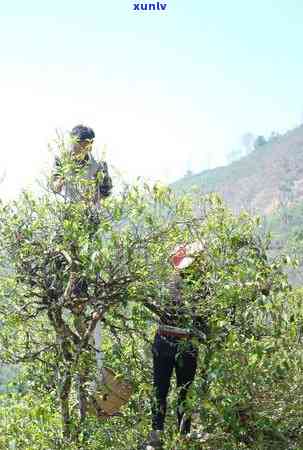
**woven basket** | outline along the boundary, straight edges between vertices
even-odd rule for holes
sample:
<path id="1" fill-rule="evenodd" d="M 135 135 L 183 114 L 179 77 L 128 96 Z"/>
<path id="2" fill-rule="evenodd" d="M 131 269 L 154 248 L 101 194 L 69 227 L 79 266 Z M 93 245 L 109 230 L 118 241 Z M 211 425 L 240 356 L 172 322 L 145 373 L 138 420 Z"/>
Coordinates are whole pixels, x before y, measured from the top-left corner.
<path id="1" fill-rule="evenodd" d="M 111 369 L 107 368 L 103 368 L 102 371 L 103 376 L 94 395 L 90 399 L 88 407 L 90 413 L 102 418 L 110 417 L 116 415 L 122 406 L 128 402 L 132 394 L 132 385 L 117 377 Z"/>

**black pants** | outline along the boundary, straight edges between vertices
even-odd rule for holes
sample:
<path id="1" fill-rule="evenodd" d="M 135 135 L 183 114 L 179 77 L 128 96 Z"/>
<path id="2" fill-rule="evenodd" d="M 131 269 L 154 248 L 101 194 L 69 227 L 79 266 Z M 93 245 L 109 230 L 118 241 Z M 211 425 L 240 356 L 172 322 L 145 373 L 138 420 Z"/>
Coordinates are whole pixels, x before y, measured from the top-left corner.
<path id="1" fill-rule="evenodd" d="M 154 397 L 152 411 L 152 426 L 153 430 L 163 430 L 165 418 L 167 397 L 173 370 L 175 368 L 178 391 L 177 414 L 179 430 L 182 422 L 181 433 L 185 434 L 190 432 L 191 420 L 187 414 L 184 416 L 186 412 L 186 398 L 188 390 L 195 376 L 197 365 L 197 349 L 193 347 L 190 341 L 173 337 L 166 337 L 156 334 L 153 346 L 153 369 Z"/>

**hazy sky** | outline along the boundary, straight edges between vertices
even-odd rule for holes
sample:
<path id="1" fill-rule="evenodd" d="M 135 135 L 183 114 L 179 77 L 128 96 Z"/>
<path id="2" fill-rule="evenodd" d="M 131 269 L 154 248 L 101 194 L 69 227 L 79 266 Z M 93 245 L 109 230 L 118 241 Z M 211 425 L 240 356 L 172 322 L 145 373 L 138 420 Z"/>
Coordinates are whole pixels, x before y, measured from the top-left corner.
<path id="1" fill-rule="evenodd" d="M 183 175 L 188 168 L 196 172 L 225 163 L 225 154 L 236 146 L 242 134 L 248 132 L 267 135 L 274 130 L 283 131 L 298 125 L 302 119 L 303 107 L 302 81 L 303 5 L 302 0 L 211 0 L 160 0 L 167 5 L 166 12 L 135 12 L 131 0 L 57 0 L 12 0 L 0 3 L 0 130 L 1 136 L 0 175 L 5 168 L 8 175 L 0 186 L 0 196 L 11 197 L 23 186 L 27 186 L 51 160 L 46 143 L 54 137 L 56 127 L 64 131 L 81 122 L 95 128 L 98 153 L 106 143 L 108 160 L 127 176 L 143 175 L 153 179 L 173 180 Z"/>

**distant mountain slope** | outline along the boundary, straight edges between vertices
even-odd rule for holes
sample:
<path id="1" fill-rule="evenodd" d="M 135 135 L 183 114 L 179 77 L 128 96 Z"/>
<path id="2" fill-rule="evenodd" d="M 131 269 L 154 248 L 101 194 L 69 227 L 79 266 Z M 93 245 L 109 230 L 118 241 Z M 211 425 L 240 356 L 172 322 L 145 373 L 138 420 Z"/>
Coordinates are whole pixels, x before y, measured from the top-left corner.
<path id="1" fill-rule="evenodd" d="M 173 183 L 172 187 L 178 191 L 187 190 L 195 186 L 205 193 L 210 192 L 217 192 L 222 195 L 226 202 L 233 210 L 238 211 L 243 208 L 266 215 L 272 213 L 282 201 L 288 200 L 288 204 L 303 198 L 303 125 L 290 131 L 252 152 L 247 156 L 227 166 L 205 171 L 192 176 L 187 176 Z"/>

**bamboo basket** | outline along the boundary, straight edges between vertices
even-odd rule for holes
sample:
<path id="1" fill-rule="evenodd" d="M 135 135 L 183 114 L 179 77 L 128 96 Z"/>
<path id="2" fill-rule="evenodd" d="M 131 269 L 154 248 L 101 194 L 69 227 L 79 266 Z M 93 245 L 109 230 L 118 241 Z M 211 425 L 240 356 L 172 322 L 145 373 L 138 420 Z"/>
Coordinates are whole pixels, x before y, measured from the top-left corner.
<path id="1" fill-rule="evenodd" d="M 117 414 L 122 406 L 128 402 L 132 394 L 132 385 L 120 379 L 118 379 L 114 372 L 109 368 L 104 367 L 102 370 L 102 377 L 95 393 L 91 397 L 88 405 L 88 409 L 90 413 L 95 415 L 100 418 L 104 418 L 113 416 Z"/>

